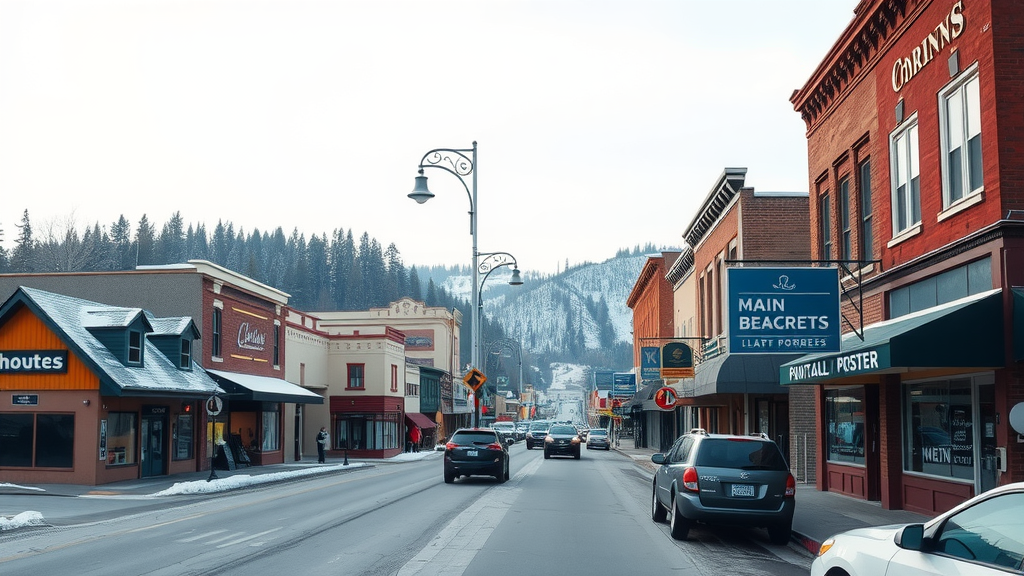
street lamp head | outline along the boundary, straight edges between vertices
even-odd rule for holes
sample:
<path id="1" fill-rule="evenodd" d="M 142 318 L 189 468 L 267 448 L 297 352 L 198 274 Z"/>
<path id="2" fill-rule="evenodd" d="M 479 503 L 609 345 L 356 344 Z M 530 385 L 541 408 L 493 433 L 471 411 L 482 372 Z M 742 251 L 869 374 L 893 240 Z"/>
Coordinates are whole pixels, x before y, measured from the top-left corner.
<path id="1" fill-rule="evenodd" d="M 522 285 L 523 281 L 520 275 L 520 270 L 517 268 L 513 268 L 512 275 L 508 283 L 511 285 Z"/>
<path id="2" fill-rule="evenodd" d="M 423 170 L 422 167 L 419 171 L 419 175 L 415 179 L 414 190 L 407 195 L 421 205 L 435 196 L 434 194 L 429 191 L 427 184 L 427 177 L 423 175 Z"/>

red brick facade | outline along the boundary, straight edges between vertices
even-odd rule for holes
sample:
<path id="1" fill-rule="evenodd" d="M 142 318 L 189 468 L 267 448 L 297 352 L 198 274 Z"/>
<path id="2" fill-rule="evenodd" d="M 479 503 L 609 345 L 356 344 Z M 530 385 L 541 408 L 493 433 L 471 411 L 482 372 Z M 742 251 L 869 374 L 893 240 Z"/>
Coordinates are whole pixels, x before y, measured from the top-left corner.
<path id="1" fill-rule="evenodd" d="M 986 487 L 1024 479 L 1024 452 L 1005 420 L 1010 408 L 1024 399 L 1019 366 L 1013 359 L 1012 286 L 1024 284 L 1024 216 L 1015 212 L 1024 208 L 1024 53 L 1024 4 L 1015 0 L 864 0 L 857 5 L 854 18 L 805 85 L 790 98 L 807 125 L 811 251 L 814 258 L 854 260 L 848 267 L 857 272 L 843 281 L 856 296 L 842 302 L 845 332 L 955 300 L 950 294 L 1002 289 L 1003 325 L 977 327 L 1005 334 L 1007 365 L 993 369 L 911 366 L 892 374 L 869 374 L 856 379 L 827 381 L 817 389 L 818 438 L 828 434 L 825 394 L 842 386 L 863 386 L 864 463 L 829 462 L 823 445 L 817 453 L 817 487 L 882 502 L 886 508 L 904 508 L 930 513 L 945 510 Z M 971 383 L 975 430 L 986 429 L 965 441 L 977 471 L 974 479 L 924 472 L 909 462 L 920 456 L 907 438 L 918 431 L 908 419 L 911 410 L 910 389 L 954 381 Z M 967 334 L 932 334 L 918 346 L 957 350 L 956 341 Z M 897 217 L 917 175 L 919 212 Z M 975 275 L 965 288 L 941 283 L 969 267 Z M 991 473 L 997 449 L 1007 450 L 1007 472 Z M 980 162 L 974 162 L 968 140 L 980 142 Z M 841 190 L 847 181 L 850 201 L 844 206 Z M 870 207 L 870 228 L 864 226 L 866 208 Z M 897 298 L 909 299 L 911 310 L 907 311 Z M 868 251 L 862 235 L 871 229 Z M 965 186 L 957 190 L 962 166 Z M 975 97 L 965 86 L 978 86 Z M 869 185 L 870 203 L 862 200 Z M 850 251 L 843 249 L 847 231 Z"/>

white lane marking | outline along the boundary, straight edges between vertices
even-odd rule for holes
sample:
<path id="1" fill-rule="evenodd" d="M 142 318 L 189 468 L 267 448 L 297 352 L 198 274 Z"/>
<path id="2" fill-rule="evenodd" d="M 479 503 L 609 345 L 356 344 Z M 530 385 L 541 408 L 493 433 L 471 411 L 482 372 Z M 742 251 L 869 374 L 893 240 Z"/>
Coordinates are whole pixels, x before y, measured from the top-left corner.
<path id="1" fill-rule="evenodd" d="M 228 542 L 218 545 L 217 548 L 222 548 L 239 544 L 246 542 L 277 531 L 282 529 L 282 527 L 272 529 L 268 530 L 259 533 L 244 537 Z"/>
<path id="2" fill-rule="evenodd" d="M 399 570 L 398 576 L 460 576 L 483 547 L 494 529 L 499 525 L 505 514 L 521 493 L 521 488 L 516 487 L 500 486 L 487 491 L 486 496 L 478 499 L 443 528 L 435 538 Z M 525 466 L 513 477 L 517 480 L 535 472 L 543 460 L 538 457 Z"/>
<path id="3" fill-rule="evenodd" d="M 188 538 L 182 539 L 178 539 L 177 542 L 182 543 L 186 543 L 195 541 L 207 538 L 216 534 L 222 533 L 227 531 L 224 528 L 219 530 L 211 531 Z"/>

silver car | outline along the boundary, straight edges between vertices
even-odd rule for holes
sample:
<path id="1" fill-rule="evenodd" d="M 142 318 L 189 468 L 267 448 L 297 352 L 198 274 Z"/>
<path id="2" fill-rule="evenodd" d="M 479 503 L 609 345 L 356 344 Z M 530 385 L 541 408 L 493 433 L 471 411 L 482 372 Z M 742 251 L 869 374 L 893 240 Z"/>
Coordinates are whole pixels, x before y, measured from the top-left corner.
<path id="1" fill-rule="evenodd" d="M 656 522 L 664 521 L 668 515 L 673 538 L 684 540 L 692 525 L 697 522 L 767 527 L 771 543 L 784 545 L 790 541 L 795 501 L 796 483 L 778 446 L 766 436 L 751 436 L 710 434 L 700 429 L 696 429 L 678 439 L 667 453 L 653 454 L 652 461 L 660 465 L 655 474 L 652 490 L 652 519 Z"/>

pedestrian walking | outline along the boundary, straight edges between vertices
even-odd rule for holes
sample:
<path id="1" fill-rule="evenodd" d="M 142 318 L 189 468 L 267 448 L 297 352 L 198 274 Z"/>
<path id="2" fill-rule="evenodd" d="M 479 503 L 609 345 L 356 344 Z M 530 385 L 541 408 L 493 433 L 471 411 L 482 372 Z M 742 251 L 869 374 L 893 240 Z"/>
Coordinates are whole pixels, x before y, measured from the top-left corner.
<path id="1" fill-rule="evenodd" d="M 321 427 L 316 439 L 318 452 L 318 463 L 325 463 L 326 459 L 326 451 L 330 444 L 330 437 L 326 427 Z"/>

